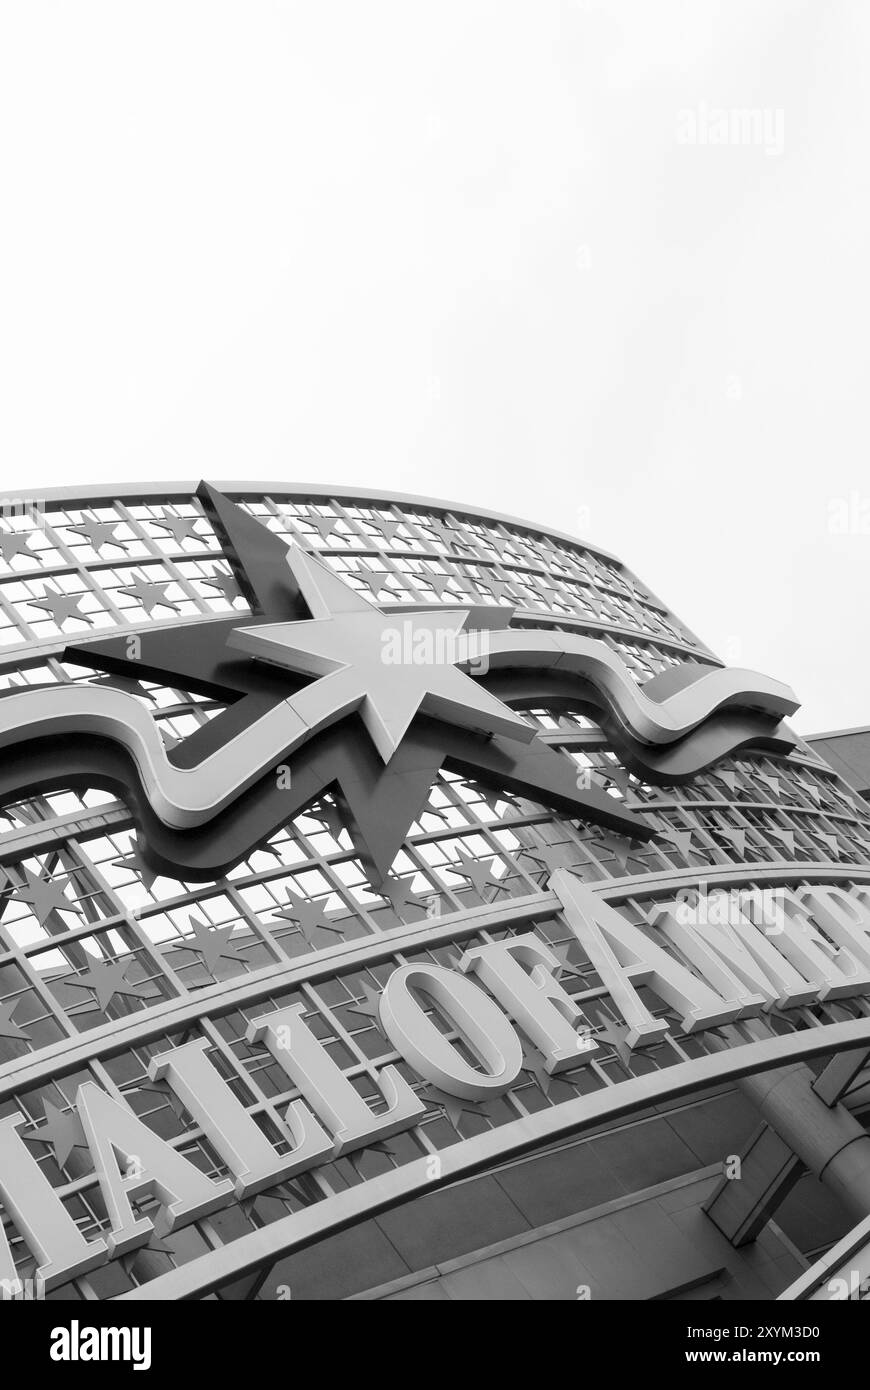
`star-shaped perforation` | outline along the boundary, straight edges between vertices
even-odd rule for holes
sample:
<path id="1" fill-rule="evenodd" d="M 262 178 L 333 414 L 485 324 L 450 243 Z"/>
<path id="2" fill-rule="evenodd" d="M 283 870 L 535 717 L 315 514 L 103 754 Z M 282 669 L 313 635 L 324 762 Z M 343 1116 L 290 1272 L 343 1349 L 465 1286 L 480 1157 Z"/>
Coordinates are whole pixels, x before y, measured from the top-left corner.
<path id="1" fill-rule="evenodd" d="M 462 585 L 454 575 L 446 575 L 427 571 L 414 577 L 423 581 L 432 591 L 435 597 L 439 602 L 443 600 L 445 592 L 450 589 L 462 589 Z"/>
<path id="2" fill-rule="evenodd" d="M 156 698 L 153 692 L 145 687 L 142 683 L 131 678 L 118 675 L 110 675 L 100 679 L 98 684 L 107 688 L 120 690 L 125 693 L 134 695 L 152 704 L 156 704 Z"/>
<path id="3" fill-rule="evenodd" d="M 323 903 L 319 901 L 306 901 L 302 896 L 287 888 L 287 906 L 271 915 L 287 920 L 298 927 L 299 931 L 310 946 L 315 946 L 315 935 L 319 930 L 342 935 L 344 929 L 342 924 L 334 922 L 327 916 Z"/>
<path id="4" fill-rule="evenodd" d="M 781 779 L 777 776 L 761 771 L 755 771 L 756 779 L 764 783 L 773 797 L 779 799 L 781 795 Z"/>
<path id="5" fill-rule="evenodd" d="M 171 581 L 163 582 L 146 578 L 142 573 L 133 571 L 133 580 L 127 585 L 119 589 L 119 593 L 133 598 L 146 612 L 150 616 L 154 609 L 159 606 L 176 613 L 181 613 L 180 605 L 166 596 Z"/>
<path id="6" fill-rule="evenodd" d="M 70 532 L 80 537 L 88 542 L 95 553 L 100 554 L 105 547 L 110 546 L 118 549 L 125 553 L 129 550 L 128 544 L 122 540 L 118 540 L 115 534 L 121 523 L 117 521 L 102 521 L 93 514 L 82 513 L 83 519 L 81 523 L 69 527 Z"/>
<path id="7" fill-rule="evenodd" d="M 121 1263 L 125 1272 L 129 1277 L 137 1261 L 143 1253 L 160 1254 L 169 1257 L 174 1253 L 171 1246 L 167 1242 L 167 1238 L 171 1233 L 168 1216 L 165 1207 L 160 1207 L 159 1211 L 146 1213 L 152 1221 L 153 1229 L 147 1242 L 121 1257 Z"/>
<path id="8" fill-rule="evenodd" d="M 23 555 L 35 563 L 38 557 L 30 550 L 29 541 L 30 532 L 8 531 L 0 530 L 0 554 L 6 564 L 11 566 L 11 562 L 15 557 Z"/>
<path id="9" fill-rule="evenodd" d="M 74 1148 L 87 1149 L 87 1141 L 81 1121 L 75 1109 L 62 1110 L 46 1099 L 43 1105 L 44 1123 L 22 1136 L 29 1142 L 37 1142 L 50 1144 L 59 1167 L 64 1168 Z"/>
<path id="10" fill-rule="evenodd" d="M 380 1031 L 380 993 L 370 986 L 367 982 L 363 982 L 359 987 L 362 998 L 360 1002 L 347 1006 L 346 1011 L 365 1018 L 374 1022 Z"/>
<path id="11" fill-rule="evenodd" d="M 125 977 L 130 966 L 130 961 L 105 961 L 96 963 L 76 977 L 65 977 L 61 982 L 69 987 L 89 989 L 93 994 L 100 1010 L 104 1011 L 115 995 L 138 998 L 149 997 L 149 990 L 145 985 L 129 983 Z"/>
<path id="12" fill-rule="evenodd" d="M 765 827 L 767 834 L 779 840 L 786 848 L 790 855 L 794 856 L 796 847 L 795 836 L 795 832 L 788 828 L 771 824 Z"/>
<path id="13" fill-rule="evenodd" d="M 388 548 L 394 545 L 397 535 L 404 522 L 393 520 L 388 520 L 377 516 L 370 519 L 368 524 L 377 529 L 381 534 L 383 538 L 384 546 Z M 405 538 L 399 537 L 400 541 Z"/>
<path id="14" fill-rule="evenodd" d="M 243 958 L 239 956 L 240 943 L 231 941 L 235 928 L 232 924 L 222 927 L 212 927 L 190 915 L 188 922 L 190 930 L 188 935 L 173 944 L 175 949 L 199 953 L 204 968 L 214 976 L 219 963 L 223 958 L 237 962 Z"/>
<path id="15" fill-rule="evenodd" d="M 383 882 L 378 890 L 382 897 L 388 900 L 395 913 L 403 918 L 409 908 L 426 909 L 422 897 L 411 889 L 410 882 L 408 878 L 389 877 Z"/>
<path id="16" fill-rule="evenodd" d="M 741 827 L 729 827 L 715 826 L 712 831 L 715 836 L 725 838 L 736 852 L 741 861 L 746 856 L 747 830 Z"/>
<path id="17" fill-rule="evenodd" d="M 546 1069 L 542 1055 L 534 1048 L 524 1045 L 522 1071 L 533 1077 L 539 1088 L 547 1098 L 552 1100 L 559 1097 L 560 1091 L 564 1096 L 564 1088 L 571 1085 L 562 1075 L 549 1073 Z"/>
<path id="18" fill-rule="evenodd" d="M 484 1102 L 477 1100 L 473 1102 L 451 1095 L 432 1085 L 427 1085 L 420 1095 L 427 1105 L 440 1107 L 453 1128 L 461 1134 L 463 1117 L 468 1116 L 478 1120 L 482 1117 L 489 1118 L 489 1113 Z"/>
<path id="19" fill-rule="evenodd" d="M 692 832 L 688 830 L 679 830 L 672 827 L 665 827 L 658 832 L 657 838 L 664 839 L 686 859 L 692 851 Z"/>
<path id="20" fill-rule="evenodd" d="M 523 860 L 530 859 L 536 863 L 537 867 L 533 872 L 544 876 L 546 881 L 553 872 L 560 868 L 571 869 L 578 863 L 579 848 L 572 840 L 558 843 L 523 849 L 519 857 Z"/>
<path id="21" fill-rule="evenodd" d="M 490 597 L 494 604 L 514 607 L 517 603 L 516 590 L 516 581 L 503 579 L 494 575 L 486 574 L 478 582 L 478 588 L 482 588 Z"/>
<path id="22" fill-rule="evenodd" d="M 67 898 L 61 884 L 56 880 L 45 879 L 23 866 L 19 870 L 25 881 L 20 885 L 13 885 L 10 876 L 6 875 L 6 885 L 3 891 L 4 895 L 11 894 L 12 900 L 23 903 L 30 908 L 40 927 L 44 927 L 54 914 L 62 912 L 83 916 L 83 911 L 79 904 L 71 901 Z M 5 896 L 0 902 L 0 912 L 5 901 Z"/>
<path id="23" fill-rule="evenodd" d="M 640 857 L 633 841 L 627 838 L 609 833 L 594 836 L 593 842 L 600 853 L 602 852 L 613 857 L 618 865 L 623 875 L 627 875 L 630 871 L 630 861 L 633 856 Z"/>
<path id="24" fill-rule="evenodd" d="M 61 629 L 67 621 L 76 621 L 93 627 L 93 620 L 89 614 L 81 612 L 79 607 L 83 594 L 69 594 L 61 592 L 56 586 L 50 588 L 44 582 L 42 598 L 38 599 L 31 598 L 27 601 L 31 607 L 43 610 L 51 617 L 57 627 Z"/>
<path id="25" fill-rule="evenodd" d="M 326 545 L 335 532 L 338 524 L 338 517 L 328 516 L 317 513 L 311 513 L 298 519 L 313 527 L 319 538 L 321 545 Z M 310 536 L 302 538 L 310 541 Z"/>
<path id="26" fill-rule="evenodd" d="M 499 819 L 503 818 L 503 814 L 499 809 L 499 804 L 505 804 L 513 810 L 517 809 L 517 804 L 514 798 L 508 793 L 485 783 L 475 783 L 475 787 L 484 803 L 488 806 L 493 815 Z"/>
<path id="27" fill-rule="evenodd" d="M 14 1020 L 15 1013 L 22 1001 L 20 997 L 12 1000 L 0 1003 L 0 1036 L 17 1041 L 29 1042 L 31 1035 Z"/>
<path id="28" fill-rule="evenodd" d="M 152 891 L 156 880 L 159 876 L 142 856 L 138 844 L 134 844 L 127 854 L 113 861 L 114 866 L 132 870 L 138 877 L 143 886 L 150 892 Z"/>
<path id="29" fill-rule="evenodd" d="M 368 589 L 372 597 L 376 602 L 382 590 L 393 593 L 387 581 L 395 577 L 392 572 L 381 569 L 369 568 L 361 568 L 353 571 L 353 577 Z"/>
<path id="30" fill-rule="evenodd" d="M 152 524 L 164 530 L 170 534 L 178 549 L 183 549 L 184 541 L 189 540 L 202 542 L 203 538 L 195 529 L 197 524 L 203 519 L 198 516 L 180 516 L 169 512 L 164 508 L 161 517 L 152 518 Z"/>
<path id="31" fill-rule="evenodd" d="M 602 1047 L 609 1047 L 627 1072 L 631 1073 L 632 1052 L 627 1042 L 630 1031 L 626 1025 L 606 1017 L 603 1022 L 595 1030 L 595 1041 Z"/>
<path id="32" fill-rule="evenodd" d="M 457 849 L 458 863 L 451 863 L 445 866 L 455 873 L 466 879 L 469 885 L 483 901 L 492 901 L 486 895 L 487 890 L 505 890 L 504 880 L 495 877 L 493 873 L 494 856 L 487 859 L 476 859 L 461 849 Z"/>
<path id="33" fill-rule="evenodd" d="M 219 569 L 213 565 L 210 575 L 202 580 L 203 583 L 219 592 L 230 606 L 234 607 L 236 600 L 243 597 L 233 576 Z"/>

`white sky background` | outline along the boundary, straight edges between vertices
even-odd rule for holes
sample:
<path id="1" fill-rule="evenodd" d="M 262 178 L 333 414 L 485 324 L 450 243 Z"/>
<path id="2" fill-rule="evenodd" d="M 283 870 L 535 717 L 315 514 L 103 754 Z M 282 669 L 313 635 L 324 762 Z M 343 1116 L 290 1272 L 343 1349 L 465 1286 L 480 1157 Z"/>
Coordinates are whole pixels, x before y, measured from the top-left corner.
<path id="1" fill-rule="evenodd" d="M 189 478 L 332 482 L 413 491 L 503 510 L 580 534 L 620 555 L 724 658 L 791 682 L 805 706 L 792 723 L 802 732 L 870 723 L 866 611 L 870 562 L 867 365 L 870 234 L 870 5 L 864 0 L 636 0 L 353 0 L 60 3 L 8 0 L 0 8 L 0 489 Z M 681 143 L 681 112 L 702 107 L 783 112 L 783 149 Z"/>

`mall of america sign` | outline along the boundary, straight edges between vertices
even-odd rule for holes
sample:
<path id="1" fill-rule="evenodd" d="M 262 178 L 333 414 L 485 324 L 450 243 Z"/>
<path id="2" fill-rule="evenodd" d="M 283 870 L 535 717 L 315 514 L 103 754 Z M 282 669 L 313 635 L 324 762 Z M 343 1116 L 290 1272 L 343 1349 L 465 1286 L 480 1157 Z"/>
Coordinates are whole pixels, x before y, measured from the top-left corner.
<path id="1" fill-rule="evenodd" d="M 75 1101 L 112 1228 L 106 1240 L 85 1240 L 18 1133 L 25 1116 L 13 1114 L 0 1119 L 0 1198 L 38 1257 L 37 1287 L 48 1290 L 149 1242 L 153 1222 L 133 1209 L 145 1196 L 159 1199 L 171 1230 L 346 1153 L 384 1139 L 419 1122 L 426 1107 L 394 1065 L 382 1068 L 378 1080 L 384 1106 L 376 1115 L 308 1027 L 299 1004 L 252 1019 L 247 1041 L 263 1043 L 300 1093 L 284 1115 L 290 1149 L 280 1155 L 209 1061 L 205 1040 L 192 1041 L 153 1058 L 149 1077 L 166 1082 L 193 1117 L 233 1176 L 213 1181 L 138 1118 L 131 1108 L 88 1081 L 79 1087 Z M 648 935 L 565 869 L 550 878 L 570 928 L 625 1021 L 630 1049 L 659 1041 L 670 1025 L 651 1014 L 638 989 L 646 985 L 679 1016 L 686 1032 L 699 1031 L 778 1009 L 870 993 L 870 889 L 829 886 L 705 893 L 693 889 L 655 907 Z M 389 976 L 378 1001 L 380 1024 L 389 1041 L 420 1078 L 465 1101 L 485 1100 L 513 1086 L 523 1066 L 523 1034 L 552 1075 L 593 1057 L 598 1047 L 581 1009 L 559 981 L 560 960 L 543 940 L 531 931 L 466 950 L 456 971 L 425 962 L 402 965 Z M 0 1234 L 0 1278 L 7 1289 L 19 1283 L 6 1235 Z M 451 1024 L 466 1047 L 459 1049 L 433 1022 L 433 1009 Z"/>

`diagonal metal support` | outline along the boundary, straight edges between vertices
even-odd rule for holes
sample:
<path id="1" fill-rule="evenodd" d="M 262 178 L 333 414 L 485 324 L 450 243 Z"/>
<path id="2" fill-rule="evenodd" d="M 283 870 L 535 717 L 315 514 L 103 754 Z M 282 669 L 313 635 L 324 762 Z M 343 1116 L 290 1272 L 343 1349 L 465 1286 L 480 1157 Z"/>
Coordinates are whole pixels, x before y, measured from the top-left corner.
<path id="1" fill-rule="evenodd" d="M 736 1248 L 754 1241 L 803 1173 L 803 1166 L 788 1144 L 767 1124 L 762 1124 L 751 1138 L 740 1160 L 739 1177 L 723 1177 L 704 1208 L 711 1221 Z"/>
<path id="2" fill-rule="evenodd" d="M 858 1075 L 870 1061 L 870 1049 L 858 1048 L 835 1054 L 812 1084 L 812 1088 L 827 1107 L 833 1107 L 847 1092 Z"/>

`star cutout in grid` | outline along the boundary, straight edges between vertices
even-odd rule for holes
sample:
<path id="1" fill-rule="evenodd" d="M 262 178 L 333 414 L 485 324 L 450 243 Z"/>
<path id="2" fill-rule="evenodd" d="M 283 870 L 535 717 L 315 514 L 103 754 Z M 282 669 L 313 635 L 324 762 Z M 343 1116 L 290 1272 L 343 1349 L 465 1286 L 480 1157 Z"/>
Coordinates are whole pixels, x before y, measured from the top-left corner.
<path id="1" fill-rule="evenodd" d="M 422 1099 L 430 1105 L 440 1106 L 450 1123 L 456 1131 L 461 1133 L 461 1123 L 463 1116 L 467 1115 L 476 1118 L 489 1117 L 486 1104 L 480 1101 L 471 1102 L 449 1094 L 430 1084 L 420 1093 Z"/>
<path id="2" fill-rule="evenodd" d="M 206 970 L 214 976 L 217 967 L 221 959 L 229 959 L 237 962 L 242 959 L 239 955 L 239 944 L 232 944 L 231 939 L 235 929 L 233 924 L 223 927 L 211 927 L 206 923 L 189 916 L 188 921 L 191 934 L 174 944 L 175 948 L 198 953 Z"/>
<path id="3" fill-rule="evenodd" d="M 152 518 L 153 524 L 169 533 L 172 537 L 177 548 L 182 549 L 185 540 L 190 540 L 202 542 L 203 537 L 196 532 L 195 527 L 202 518 L 198 516 L 180 516 L 169 512 L 164 508 L 161 517 Z"/>
<path id="4" fill-rule="evenodd" d="M 666 840 L 686 859 L 692 850 L 692 832 L 688 830 L 678 830 L 669 826 L 659 830 L 656 838 Z"/>
<path id="5" fill-rule="evenodd" d="M 380 569 L 361 569 L 353 571 L 353 577 L 362 583 L 370 592 L 373 600 L 377 601 L 380 593 L 384 590 L 394 595 L 387 582 L 392 576 L 391 572 Z"/>
<path id="6" fill-rule="evenodd" d="M 397 915 L 401 915 L 403 910 L 411 907 L 424 909 L 424 900 L 410 888 L 410 881 L 406 878 L 390 877 L 383 882 L 378 890 L 381 896 L 387 899 Z"/>
<path id="7" fill-rule="evenodd" d="M 30 1041 L 30 1034 L 14 1021 L 14 1015 L 22 1000 L 18 998 L 0 1004 L 0 1036 L 18 1041 Z"/>
<path id="8" fill-rule="evenodd" d="M 140 998 L 148 997 L 148 991 L 144 985 L 129 983 L 126 979 L 126 973 L 130 966 L 130 962 L 118 961 L 99 961 L 76 977 L 66 977 L 60 983 L 77 988 L 87 988 L 93 992 L 99 1009 L 104 1011 L 115 995 L 119 995 Z"/>
<path id="9" fill-rule="evenodd" d="M 43 610 L 50 616 L 60 630 L 67 621 L 77 621 L 90 626 L 94 625 L 91 616 L 80 611 L 79 606 L 84 595 L 64 594 L 55 586 L 50 589 L 43 583 L 43 593 L 41 599 L 29 599 L 28 602 L 31 607 Z"/>
<path id="10" fill-rule="evenodd" d="M 370 986 L 367 982 L 363 982 L 359 988 L 363 997 L 361 1002 L 348 1006 L 346 1011 L 374 1021 L 380 1032 L 380 1014 L 379 1010 L 380 998 L 380 993 Z"/>
<path id="11" fill-rule="evenodd" d="M 346 825 L 340 810 L 333 802 L 324 800 L 318 804 L 317 808 L 311 814 L 318 820 L 336 844 L 341 844 L 340 837 Z"/>
<path id="12" fill-rule="evenodd" d="M 781 778 L 762 771 L 757 771 L 755 775 L 757 779 L 762 782 L 768 787 L 770 792 L 774 797 L 779 798 L 781 794 Z"/>
<path id="13" fill-rule="evenodd" d="M 724 838 L 729 841 L 741 859 L 745 858 L 747 838 L 747 831 L 740 827 L 722 827 L 716 826 L 715 831 L 716 835 Z"/>
<path id="14" fill-rule="evenodd" d="M 592 842 L 600 847 L 615 859 L 623 874 L 627 874 L 629 860 L 634 853 L 631 840 L 611 834 L 593 836 Z"/>
<path id="15" fill-rule="evenodd" d="M 213 565 L 209 576 L 203 579 L 203 583 L 219 592 L 230 606 L 234 607 L 236 600 L 243 597 L 233 576 Z"/>
<path id="16" fill-rule="evenodd" d="M 12 559 L 22 554 L 34 562 L 38 557 L 29 549 L 29 533 L 14 531 L 0 531 L 0 553 L 5 563 L 11 565 Z"/>
<path id="17" fill-rule="evenodd" d="M 533 873 L 544 874 L 547 878 L 559 868 L 571 869 L 576 867 L 579 849 L 574 843 L 565 841 L 521 850 L 519 856 L 522 860 L 530 859 L 537 863 L 538 867 Z"/>
<path id="18" fill-rule="evenodd" d="M 442 601 L 447 590 L 452 588 L 461 590 L 461 586 L 455 576 L 425 572 L 419 576 L 433 592 L 437 601 Z"/>
<path id="19" fill-rule="evenodd" d="M 43 927 L 54 913 L 61 912 L 73 913 L 80 916 L 84 914 L 81 907 L 67 898 L 58 880 L 45 880 L 25 867 L 20 870 L 25 880 L 23 885 L 14 886 L 7 874 L 5 893 L 12 892 L 12 900 L 23 903 L 30 908 L 40 927 Z"/>
<path id="20" fill-rule="evenodd" d="M 144 1252 L 161 1254 L 170 1256 L 174 1253 L 171 1246 L 167 1244 L 166 1238 L 170 1232 L 169 1222 L 165 1207 L 161 1207 L 157 1213 L 147 1213 L 153 1224 L 153 1230 L 147 1242 L 121 1257 L 121 1264 L 128 1276 L 137 1260 Z"/>
<path id="21" fill-rule="evenodd" d="M 626 1071 L 631 1072 L 631 1064 L 632 1054 L 627 1042 L 630 1030 L 627 1026 L 606 1017 L 604 1021 L 595 1031 L 594 1037 L 599 1046 L 610 1047 Z"/>
<path id="22" fill-rule="evenodd" d="M 306 516 L 298 519 L 313 527 L 319 537 L 321 544 L 325 545 L 335 531 L 338 523 L 338 518 L 331 516 L 326 516 L 319 513 L 311 513 Z M 301 539 L 310 543 L 312 539 L 310 535 L 301 536 Z"/>
<path id="23" fill-rule="evenodd" d="M 101 521 L 95 515 L 82 513 L 83 519 L 81 523 L 68 528 L 71 533 L 80 537 L 88 542 L 93 550 L 99 555 L 104 547 L 109 546 L 115 547 L 125 553 L 130 549 L 126 542 L 116 539 L 115 533 L 121 523 L 117 521 Z"/>
<path id="24" fill-rule="evenodd" d="M 515 591 L 515 584 L 511 581 L 500 579 L 494 576 L 487 576 L 479 581 L 495 604 L 515 606 L 517 601 Z"/>
<path id="25" fill-rule="evenodd" d="M 522 1071 L 532 1076 L 541 1090 L 548 1099 L 552 1098 L 554 1087 L 568 1084 L 560 1074 L 552 1074 L 547 1071 L 541 1054 L 534 1049 L 524 1046 Z"/>
<path id="26" fill-rule="evenodd" d="M 132 694 L 155 705 L 156 698 L 153 692 L 140 683 L 129 677 L 118 675 L 110 675 L 100 679 L 96 684 L 102 687 L 119 690 L 128 694 Z"/>
<path id="27" fill-rule="evenodd" d="M 369 524 L 380 532 L 383 537 L 385 546 L 390 547 L 394 545 L 397 534 L 404 523 L 400 521 L 383 519 L 379 517 L 373 517 Z"/>
<path id="28" fill-rule="evenodd" d="M 310 902 L 287 888 L 287 898 L 288 906 L 276 911 L 273 916 L 287 920 L 296 925 L 309 946 L 314 946 L 314 939 L 316 931 L 327 931 L 333 933 L 342 934 L 343 926 L 335 923 L 327 916 L 322 902 L 315 900 Z"/>
<path id="29" fill-rule="evenodd" d="M 148 580 L 141 572 L 133 572 L 132 582 L 117 592 L 133 598 L 145 611 L 149 618 L 154 609 L 159 606 L 168 609 L 177 614 L 181 612 L 180 604 L 165 596 L 171 581 Z"/>
<path id="30" fill-rule="evenodd" d="M 457 852 L 459 864 L 452 862 L 444 867 L 467 880 L 468 884 L 483 901 L 490 901 L 485 896 L 485 889 L 505 890 L 505 882 L 495 877 L 492 871 L 495 860 L 494 856 L 487 859 L 476 859 L 459 848 Z"/>
<path id="31" fill-rule="evenodd" d="M 62 1110 L 46 1099 L 43 1105 L 44 1123 L 23 1136 L 29 1142 L 47 1143 L 52 1147 L 57 1165 L 63 1169 L 75 1147 L 87 1149 L 87 1142 L 83 1127 L 76 1110 Z"/>

